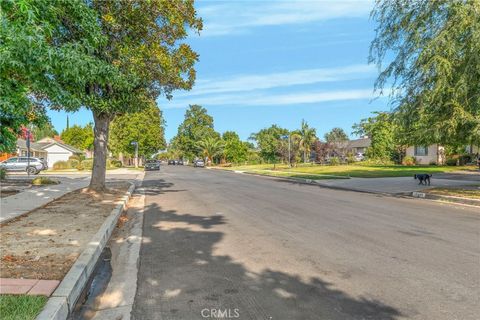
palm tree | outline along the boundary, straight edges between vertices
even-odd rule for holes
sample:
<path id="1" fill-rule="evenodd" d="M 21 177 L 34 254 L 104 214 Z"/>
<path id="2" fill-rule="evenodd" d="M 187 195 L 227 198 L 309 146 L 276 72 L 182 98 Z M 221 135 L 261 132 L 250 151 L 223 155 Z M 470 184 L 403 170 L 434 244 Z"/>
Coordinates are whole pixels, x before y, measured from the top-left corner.
<path id="1" fill-rule="evenodd" d="M 221 154 L 223 150 L 223 144 L 221 140 L 217 138 L 213 137 L 205 137 L 205 138 L 197 143 L 197 147 L 202 154 L 203 156 L 207 158 L 207 162 L 209 161 L 213 161 L 214 157 Z"/>
<path id="2" fill-rule="evenodd" d="M 300 143 L 302 147 L 304 155 L 303 157 L 304 159 L 304 163 L 308 162 L 307 161 L 307 153 L 310 153 L 310 149 L 312 144 L 315 142 L 316 138 L 316 132 L 315 128 L 310 128 L 308 124 L 305 120 L 302 119 L 301 128 L 299 131 L 299 133 L 301 137 Z"/>

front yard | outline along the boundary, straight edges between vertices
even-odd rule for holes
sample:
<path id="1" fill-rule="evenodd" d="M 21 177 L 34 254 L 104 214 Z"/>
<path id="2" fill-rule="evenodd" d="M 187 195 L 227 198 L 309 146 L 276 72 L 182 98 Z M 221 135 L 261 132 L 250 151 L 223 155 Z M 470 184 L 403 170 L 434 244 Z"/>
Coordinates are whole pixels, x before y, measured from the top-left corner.
<path id="1" fill-rule="evenodd" d="M 480 200 L 480 184 L 478 185 L 466 186 L 458 187 L 440 188 L 440 187 L 429 189 L 428 192 L 429 193 L 437 195 L 459 197 L 472 199 L 476 199 Z"/>
<path id="2" fill-rule="evenodd" d="M 381 165 L 366 165 L 362 164 L 340 165 L 332 166 L 328 165 L 302 164 L 297 167 L 291 168 L 284 164 L 277 164 L 274 172 L 270 175 L 280 175 L 293 177 L 297 174 L 310 174 L 312 179 L 322 179 L 322 175 L 324 175 L 323 179 L 334 176 L 330 178 L 341 177 L 376 178 L 387 177 L 403 177 L 412 176 L 417 173 L 427 173 L 431 174 L 446 173 L 465 170 L 476 170 L 476 166 L 464 166 L 460 167 L 452 166 L 414 166 L 392 165 L 383 166 Z M 221 167 L 221 169 L 234 170 L 257 173 L 268 174 L 269 170 L 274 170 L 273 164 L 262 164 L 260 165 L 253 165 L 226 167 Z"/>

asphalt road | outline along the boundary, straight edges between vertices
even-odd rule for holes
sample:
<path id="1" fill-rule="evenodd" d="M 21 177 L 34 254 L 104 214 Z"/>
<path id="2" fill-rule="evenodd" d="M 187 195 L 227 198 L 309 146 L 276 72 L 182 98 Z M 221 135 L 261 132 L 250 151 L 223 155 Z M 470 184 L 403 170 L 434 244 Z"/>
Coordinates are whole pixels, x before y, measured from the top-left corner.
<path id="1" fill-rule="evenodd" d="M 132 313 L 133 319 L 271 319 L 477 319 L 480 312 L 480 213 L 478 208 L 456 206 L 415 199 L 404 199 L 329 189 L 257 177 L 197 168 L 164 166 L 161 172 L 148 172 L 144 181 L 146 201 L 137 293 Z"/>

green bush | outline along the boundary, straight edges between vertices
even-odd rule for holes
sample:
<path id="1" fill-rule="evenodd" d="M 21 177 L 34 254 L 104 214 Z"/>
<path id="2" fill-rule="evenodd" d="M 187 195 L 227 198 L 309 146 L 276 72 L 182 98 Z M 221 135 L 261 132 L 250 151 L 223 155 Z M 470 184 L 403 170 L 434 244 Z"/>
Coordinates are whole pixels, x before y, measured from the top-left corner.
<path id="1" fill-rule="evenodd" d="M 6 177 L 6 169 L 4 168 L 0 168 L 0 180 L 4 180 Z"/>
<path id="2" fill-rule="evenodd" d="M 38 177 L 32 180 L 32 182 L 33 185 L 43 185 L 58 184 L 59 182 L 55 180 L 53 180 L 47 177 Z"/>
<path id="3" fill-rule="evenodd" d="M 411 156 L 405 156 L 402 161 L 402 164 L 407 166 L 411 166 L 416 164 L 416 160 L 415 157 Z"/>
<path id="4" fill-rule="evenodd" d="M 93 168 L 93 159 L 86 159 L 81 162 L 83 169 L 90 170 Z"/>
<path id="5" fill-rule="evenodd" d="M 69 163 L 66 161 L 58 161 L 53 164 L 53 170 L 59 170 L 68 169 L 72 167 L 69 167 Z"/>
<path id="6" fill-rule="evenodd" d="M 351 164 L 356 162 L 355 157 L 352 155 L 348 155 L 346 159 L 347 164 Z"/>
<path id="7" fill-rule="evenodd" d="M 109 169 L 114 168 L 118 168 L 122 167 L 122 162 L 120 160 L 114 159 L 108 159 L 107 162 L 107 168 Z"/>
<path id="8" fill-rule="evenodd" d="M 83 161 L 81 162 L 77 165 L 77 170 L 81 171 L 86 169 L 85 168 L 83 164 Z"/>
<path id="9" fill-rule="evenodd" d="M 330 157 L 330 161 L 329 164 L 333 166 L 339 165 L 340 163 L 340 159 L 337 157 L 332 157 L 331 159 Z"/>
<path id="10" fill-rule="evenodd" d="M 456 166 L 457 164 L 458 159 L 456 158 L 448 158 L 446 161 L 446 165 L 449 166 Z"/>
<path id="11" fill-rule="evenodd" d="M 76 159 L 69 159 L 67 162 L 68 168 L 73 168 L 77 169 L 78 165 L 79 165 L 80 161 Z"/>
<path id="12" fill-rule="evenodd" d="M 438 165 L 436 164 L 438 163 L 434 160 L 433 160 L 429 162 L 429 165 L 434 166 Z"/>
<path id="13" fill-rule="evenodd" d="M 76 155 L 72 155 L 67 159 L 72 160 L 76 160 L 80 162 L 81 158 L 80 160 L 80 156 Z"/>

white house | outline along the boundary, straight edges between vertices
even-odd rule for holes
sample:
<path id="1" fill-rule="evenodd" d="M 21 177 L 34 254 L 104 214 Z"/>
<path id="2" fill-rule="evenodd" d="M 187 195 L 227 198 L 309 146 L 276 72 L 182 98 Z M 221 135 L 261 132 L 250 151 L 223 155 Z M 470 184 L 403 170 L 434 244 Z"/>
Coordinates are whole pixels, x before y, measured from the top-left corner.
<path id="1" fill-rule="evenodd" d="M 441 165 L 445 164 L 445 160 L 446 160 L 444 147 L 437 144 L 433 144 L 428 146 L 411 146 L 407 147 L 406 152 L 406 156 L 410 156 L 415 158 L 417 164 L 422 164 L 427 165 L 433 163 Z"/>
<path id="2" fill-rule="evenodd" d="M 63 143 L 52 138 L 45 138 L 35 142 L 30 142 L 30 148 L 31 156 L 34 157 L 45 158 L 47 161 L 49 167 L 52 167 L 55 162 L 60 161 L 67 161 L 71 155 L 80 155 L 84 153 L 80 150 L 79 150 L 72 146 Z M 17 152 L 18 156 L 27 156 L 27 152 L 26 141 L 23 139 L 17 139 Z"/>
<path id="3" fill-rule="evenodd" d="M 47 137 L 36 142 L 37 145 L 41 146 L 41 149 L 47 151 L 47 161 L 50 168 L 55 162 L 60 161 L 67 161 L 71 155 L 80 155 L 84 153 L 80 150 L 79 150 L 72 146 L 63 143 L 54 139 Z"/>

